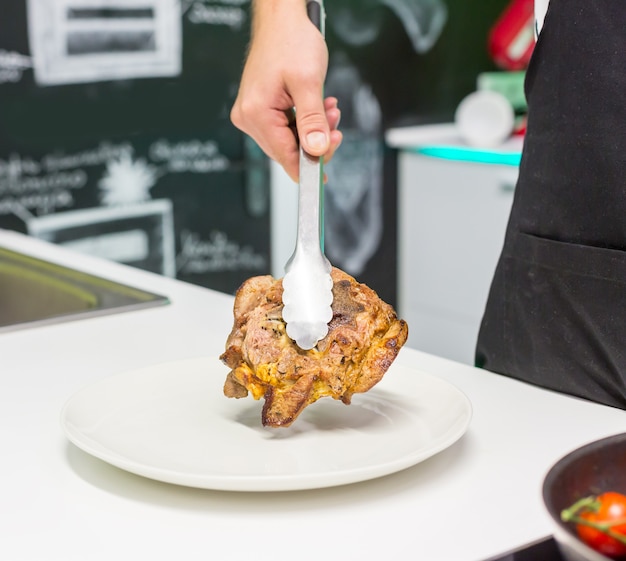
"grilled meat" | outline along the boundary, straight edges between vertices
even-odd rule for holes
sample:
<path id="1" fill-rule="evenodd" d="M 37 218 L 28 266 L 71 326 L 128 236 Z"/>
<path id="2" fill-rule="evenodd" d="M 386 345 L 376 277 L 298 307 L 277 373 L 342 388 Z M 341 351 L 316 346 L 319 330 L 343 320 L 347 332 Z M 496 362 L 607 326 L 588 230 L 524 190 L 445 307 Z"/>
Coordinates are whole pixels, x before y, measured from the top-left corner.
<path id="1" fill-rule="evenodd" d="M 374 291 L 337 268 L 333 268 L 331 274 L 333 281 L 333 317 L 329 324 L 329 332 L 314 348 L 306 351 L 301 349 L 288 337 L 282 315 L 282 280 L 267 276 L 254 277 L 243 283 L 236 295 L 234 307 L 234 325 L 226 343 L 226 349 L 220 358 L 231 369 L 224 384 L 224 394 L 229 397 L 242 398 L 251 393 L 254 399 L 264 398 L 265 402 L 262 413 L 262 423 L 267 427 L 288 427 L 306 407 L 323 397 L 331 397 L 349 405 L 354 393 L 366 392 L 381 380 L 407 339 L 408 327 L 405 321 L 398 318 L 392 307 L 381 300 Z"/>

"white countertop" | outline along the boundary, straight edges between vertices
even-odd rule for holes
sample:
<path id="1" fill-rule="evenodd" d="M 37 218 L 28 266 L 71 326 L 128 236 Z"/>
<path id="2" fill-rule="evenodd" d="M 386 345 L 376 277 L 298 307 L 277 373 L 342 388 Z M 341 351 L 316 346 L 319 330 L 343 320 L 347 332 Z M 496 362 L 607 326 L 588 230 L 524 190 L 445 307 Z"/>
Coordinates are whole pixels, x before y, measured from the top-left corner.
<path id="1" fill-rule="evenodd" d="M 89 456 L 65 440 L 58 418 L 65 401 L 80 388 L 114 373 L 168 360 L 220 354 L 232 323 L 232 297 L 140 271 L 74 254 L 15 233 L 0 231 L 0 245 L 16 249 L 169 296 L 171 305 L 0 334 L 2 389 L 0 393 L 0 445 L 3 451 L 0 485 L 0 560 L 81 560 L 238 560 L 399 559 L 479 561 L 549 535 L 550 526 L 541 501 L 541 482 L 548 468 L 563 454 L 586 442 L 626 430 L 625 412 L 559 395 L 480 370 L 404 348 L 397 360 L 453 383 L 472 400 L 474 415 L 468 432 L 450 448 L 409 469 L 376 480 L 320 490 L 276 493 L 219 492 L 174 486 L 133 475 Z"/>

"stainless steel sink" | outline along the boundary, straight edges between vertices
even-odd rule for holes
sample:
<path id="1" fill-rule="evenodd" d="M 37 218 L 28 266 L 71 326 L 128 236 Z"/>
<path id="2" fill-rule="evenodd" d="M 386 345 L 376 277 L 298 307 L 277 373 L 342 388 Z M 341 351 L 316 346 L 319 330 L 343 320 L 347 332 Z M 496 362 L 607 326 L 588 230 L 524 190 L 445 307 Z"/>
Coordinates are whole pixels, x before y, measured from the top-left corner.
<path id="1" fill-rule="evenodd" d="M 35 326 L 151 307 L 169 303 L 167 297 L 152 293 L 132 287 L 0 247 L 0 332 Z"/>

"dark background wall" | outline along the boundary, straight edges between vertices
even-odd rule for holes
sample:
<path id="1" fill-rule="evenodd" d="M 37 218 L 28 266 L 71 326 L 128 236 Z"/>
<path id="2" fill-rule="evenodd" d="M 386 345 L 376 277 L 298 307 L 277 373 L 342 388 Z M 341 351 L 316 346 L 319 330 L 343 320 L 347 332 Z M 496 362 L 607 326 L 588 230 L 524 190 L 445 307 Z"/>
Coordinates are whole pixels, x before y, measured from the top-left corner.
<path id="1" fill-rule="evenodd" d="M 180 61 L 180 71 L 167 75 L 129 75 L 118 79 L 105 75 L 82 82 L 71 80 L 43 84 L 33 69 L 35 57 L 43 55 L 33 51 L 33 33 L 42 39 L 45 33 L 33 31 L 33 22 L 47 23 L 36 7 L 47 3 L 5 0 L 0 25 L 0 69 L 12 66 L 9 55 L 30 58 L 30 67 L 21 68 L 17 76 L 0 81 L 0 226 L 30 233 L 39 231 L 37 219 L 55 214 L 67 225 L 39 236 L 60 243 L 82 242 L 114 254 L 129 253 L 122 245 L 148 243 L 150 256 L 126 259 L 129 264 L 162 272 L 163 266 L 180 279 L 232 293 L 246 277 L 269 272 L 269 166 L 245 137 L 231 125 L 228 118 L 248 40 L 249 3 L 241 2 L 196 0 L 178 3 L 167 0 L 146 1 L 147 8 L 140 16 L 151 22 L 162 5 L 178 6 L 178 19 L 167 22 L 180 33 L 180 48 L 169 53 Z M 142 47 L 141 37 L 118 37 L 106 30 L 97 40 L 79 36 L 77 49 L 99 49 L 118 59 L 120 68 Z M 85 209 L 128 210 L 132 204 L 136 217 L 123 223 L 95 215 L 89 224 L 70 228 L 69 224 L 86 217 Z M 134 14 L 107 9 L 104 1 L 102 11 L 94 10 L 87 16 L 75 10 L 74 24 L 94 19 L 102 24 Z M 141 217 L 146 201 L 165 201 L 171 205 L 171 215 L 147 221 Z M 70 50 L 72 38 L 68 27 L 59 41 L 63 48 Z M 80 2 L 71 0 L 63 15 L 73 6 L 81 8 Z M 170 237 L 174 244 L 173 254 L 165 248 Z M 80 54 L 65 57 L 72 62 L 80 62 Z M 55 50 L 53 41 L 46 49 Z"/>
<path id="2" fill-rule="evenodd" d="M 364 78 L 374 86 L 384 108 L 385 125 L 390 126 L 428 122 L 445 122 L 451 119 L 458 104 L 463 97 L 475 89 L 477 75 L 482 71 L 497 70 L 487 53 L 487 40 L 490 29 L 507 5 L 509 0 L 483 0 L 479 2 L 470 2 L 466 0 L 442 0 L 447 9 L 447 18 L 439 36 L 430 50 L 420 53 L 415 51 L 400 15 L 383 2 L 368 0 L 334 0 L 326 3 L 330 20 L 338 10 L 348 10 L 355 14 L 362 12 L 364 5 L 369 5 L 369 18 L 378 20 L 378 33 L 375 42 L 358 45 L 349 44 L 334 32 L 332 23 L 327 26 L 327 38 L 330 49 L 341 49 L 347 51 L 351 59 L 358 67 Z M 419 4 L 419 0 L 406 0 L 406 4 Z"/>
<path id="3" fill-rule="evenodd" d="M 330 166 L 327 190 L 327 216 L 337 215 L 336 226 L 329 225 L 327 236 L 328 253 L 340 242 L 354 249 L 375 238 L 377 242 L 365 264 L 361 267 L 337 252 L 333 261 L 376 290 L 388 302 L 395 303 L 397 278 L 397 192 L 397 153 L 384 145 L 384 132 L 390 127 L 452 121 L 458 103 L 468 94 L 476 89 L 476 78 L 479 73 L 496 69 L 487 52 L 487 40 L 490 29 L 506 5 L 508 0 L 485 0 L 479 3 L 459 0 L 334 0 L 326 3 L 327 14 L 326 35 L 330 53 L 330 65 L 327 93 L 338 96 L 342 114 L 343 143 Z M 359 189 L 364 169 L 369 175 L 369 193 L 353 204 L 350 212 L 333 212 L 332 205 L 341 206 L 341 192 Z M 364 139 L 378 146 L 378 155 L 373 155 L 373 146 L 364 146 Z M 372 208 L 376 204 L 379 208 L 380 226 Z M 362 93 L 352 99 L 350 93 L 360 88 Z M 380 111 L 376 119 L 373 115 L 376 103 Z M 373 162 L 378 157 L 381 161 L 378 170 Z M 347 226 L 354 222 L 352 237 Z M 368 105 L 369 109 L 358 111 Z"/>
<path id="4" fill-rule="evenodd" d="M 228 116 L 235 95 L 249 37 L 249 0 L 153 0 L 153 5 L 178 5 L 180 21 L 180 71 L 172 75 L 93 79 L 82 82 L 41 83 L 34 72 L 33 29 L 37 0 L 4 0 L 0 26 L 0 227 L 32 233 L 42 232 L 37 219 L 57 215 L 69 224 L 88 209 L 104 209 L 108 215 L 123 207 L 140 211 L 148 201 L 164 201 L 171 205 L 171 215 L 116 223 L 101 217 L 86 225 L 35 234 L 60 244 L 85 239 L 95 247 L 122 248 L 100 234 L 143 235 L 151 255 L 128 260 L 129 264 L 158 271 L 165 261 L 169 272 L 180 279 L 232 293 L 247 277 L 270 272 L 269 174 L 267 162 L 256 146 L 230 124 Z M 486 34 L 506 4 L 505 0 L 488 0 L 476 4 L 465 0 L 441 0 L 447 17 L 431 48 L 416 51 L 403 10 L 408 7 L 428 18 L 440 0 L 327 0 L 327 39 L 331 55 L 331 71 L 342 64 L 353 73 L 345 92 L 340 80 L 328 86 L 338 88 L 344 110 L 343 124 L 347 137 L 328 184 L 326 244 L 337 249 L 331 260 L 377 290 L 389 303 L 395 303 L 396 269 L 396 155 L 384 145 L 384 131 L 391 126 L 450 120 L 459 101 L 474 88 L 477 73 L 494 68 L 486 53 Z M 118 55 L 125 45 L 111 40 L 104 46 Z M 49 5 L 81 6 L 77 0 L 59 0 Z M 77 48 L 94 48 L 84 41 Z M 174 248 L 170 254 L 166 248 L 169 240 Z"/>

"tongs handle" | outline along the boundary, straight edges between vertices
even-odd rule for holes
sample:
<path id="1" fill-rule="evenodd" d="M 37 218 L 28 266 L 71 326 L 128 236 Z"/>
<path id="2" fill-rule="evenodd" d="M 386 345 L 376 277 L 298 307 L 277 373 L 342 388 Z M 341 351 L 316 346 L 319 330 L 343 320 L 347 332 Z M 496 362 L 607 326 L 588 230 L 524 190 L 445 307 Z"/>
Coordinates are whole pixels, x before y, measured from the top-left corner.
<path id="1" fill-rule="evenodd" d="M 323 0 L 307 0 L 306 7 L 308 16 L 311 21 L 317 28 L 324 37 L 325 35 L 325 13 L 324 9 Z"/>
<path id="2" fill-rule="evenodd" d="M 322 260 L 326 262 L 323 256 L 324 238 L 323 196 L 324 192 L 323 177 L 323 158 L 310 155 L 304 151 L 300 144 L 299 169 L 299 208 L 309 209 L 307 213 L 299 213 L 296 248 L 292 261 L 300 251 L 315 255 L 317 246 L 322 254 Z M 324 37 L 325 34 L 325 14 L 323 0 L 307 0 L 306 9 L 309 18 Z M 330 270 L 330 264 L 325 263 L 327 269 Z"/>
<path id="3" fill-rule="evenodd" d="M 332 318 L 333 283 L 331 276 L 331 266 L 323 253 L 323 183 L 322 158 L 308 155 L 300 146 L 300 160 L 298 210 L 298 227 L 296 245 L 293 255 L 286 265 L 283 281 L 283 309 L 282 313 L 288 335 L 300 348 L 307 350 L 312 349 L 328 332 L 328 323 Z M 322 33 L 324 28 L 324 13 L 322 0 L 308 0 L 306 6 L 309 17 Z"/>
<path id="4" fill-rule="evenodd" d="M 323 195 L 324 191 L 323 180 L 323 159 L 306 153 L 300 144 L 299 169 L 299 181 L 300 185 L 299 196 L 299 207 L 311 209 L 309 216 L 316 214 L 315 223 L 313 220 L 304 222 L 300 213 L 298 227 L 296 251 L 303 249 L 309 252 L 313 250 L 312 245 L 318 243 L 323 254 L 324 240 Z M 323 0 L 307 0 L 306 5 L 308 17 L 320 32 L 325 37 L 325 14 Z M 312 230 L 314 224 L 318 224 L 316 230 Z M 316 190 L 312 187 L 316 185 Z"/>

